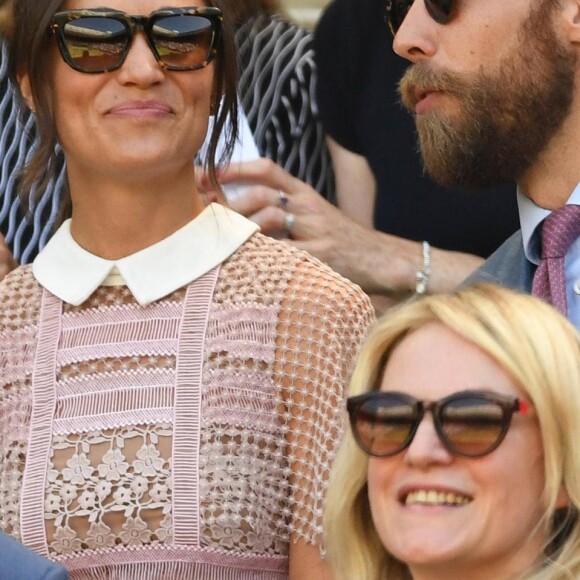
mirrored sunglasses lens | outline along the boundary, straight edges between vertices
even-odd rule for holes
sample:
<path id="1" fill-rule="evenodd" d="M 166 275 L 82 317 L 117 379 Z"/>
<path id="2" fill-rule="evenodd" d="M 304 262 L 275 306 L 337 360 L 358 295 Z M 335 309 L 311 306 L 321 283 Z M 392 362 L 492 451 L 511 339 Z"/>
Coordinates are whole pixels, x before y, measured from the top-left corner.
<path id="1" fill-rule="evenodd" d="M 387 7 L 387 17 L 389 25 L 393 34 L 396 34 L 408 12 L 414 0 L 389 0 Z"/>
<path id="2" fill-rule="evenodd" d="M 425 0 L 425 5 L 430 16 L 437 22 L 441 24 L 446 24 L 449 20 L 451 15 L 453 4 L 453 0 Z"/>
<path id="3" fill-rule="evenodd" d="M 416 420 L 416 412 L 414 407 L 405 400 L 395 397 L 390 398 L 384 397 L 383 398 L 369 399 L 359 406 L 352 421 L 353 429 L 363 450 L 372 455 L 381 456 L 391 455 L 398 452 L 405 446 Z"/>
<path id="4" fill-rule="evenodd" d="M 66 23 L 63 29 L 64 40 L 71 59 L 77 68 L 87 71 L 101 71 L 113 68 L 121 61 L 128 45 L 128 31 L 126 25 L 122 22 L 111 18 L 101 17 L 82 17 Z"/>
<path id="5" fill-rule="evenodd" d="M 467 456 L 478 456 L 483 455 L 493 449 L 502 435 L 504 427 L 504 411 L 500 405 L 482 398 L 466 398 L 448 402 L 441 410 L 440 420 L 443 431 L 448 442 L 456 451 Z"/>
<path id="6" fill-rule="evenodd" d="M 200 15 L 179 15 L 160 18 L 156 20 L 152 28 L 152 34 L 157 52 L 162 62 L 171 68 L 184 69 L 200 67 L 204 65 L 209 57 L 213 39 L 214 30 L 211 20 Z"/>

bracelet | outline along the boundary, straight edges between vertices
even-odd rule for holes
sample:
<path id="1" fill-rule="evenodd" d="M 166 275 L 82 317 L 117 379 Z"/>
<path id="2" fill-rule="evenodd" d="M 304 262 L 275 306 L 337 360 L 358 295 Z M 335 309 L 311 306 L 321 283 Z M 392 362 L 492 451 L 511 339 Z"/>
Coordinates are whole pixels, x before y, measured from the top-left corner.
<path id="1" fill-rule="evenodd" d="M 422 250 L 423 262 L 421 267 L 416 271 L 416 280 L 415 295 L 422 295 L 426 294 L 431 272 L 430 265 L 431 265 L 430 248 L 430 244 L 426 241 L 422 241 Z"/>

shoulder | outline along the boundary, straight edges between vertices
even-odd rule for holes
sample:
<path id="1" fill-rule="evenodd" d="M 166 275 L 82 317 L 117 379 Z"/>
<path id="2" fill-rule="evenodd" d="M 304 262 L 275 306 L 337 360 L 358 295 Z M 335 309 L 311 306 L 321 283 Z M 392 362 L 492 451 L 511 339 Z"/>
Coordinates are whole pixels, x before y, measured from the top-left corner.
<path id="1" fill-rule="evenodd" d="M 284 297 L 292 296 L 294 300 L 300 300 L 315 303 L 325 308 L 332 308 L 345 312 L 352 310 L 365 317 L 373 311 L 369 298 L 357 285 L 348 280 L 308 253 L 298 249 L 286 242 L 257 233 L 241 247 L 232 263 L 254 272 L 254 281 L 263 280 L 257 283 L 261 292 L 280 292 Z"/>
<path id="2" fill-rule="evenodd" d="M 333 0 L 324 10 L 315 29 L 314 35 L 317 49 L 324 49 L 323 42 L 333 37 L 335 41 L 340 35 L 343 43 L 349 43 L 360 37 L 362 42 L 361 34 L 375 24 L 377 14 L 384 15 L 385 5 L 384 0 Z M 388 29 L 382 17 L 385 35 L 389 34 Z"/>
<path id="3" fill-rule="evenodd" d="M 529 262 L 525 256 L 521 231 L 518 231 L 511 236 L 471 275 L 465 281 L 464 286 L 478 282 L 489 282 L 524 291 L 530 291 L 535 266 Z"/>
<path id="4" fill-rule="evenodd" d="M 356 11 L 357 7 L 365 12 L 370 2 L 360 2 L 360 0 L 334 0 L 328 4 L 323 11 L 315 30 L 315 36 L 318 36 L 321 31 L 337 27 L 345 26 L 348 20 Z"/>
<path id="5" fill-rule="evenodd" d="M 7 275 L 0 283 L 0 328 L 2 333 L 12 330 L 16 330 L 30 326 L 36 323 L 40 309 L 42 293 L 42 288 L 33 276 L 31 264 L 17 268 Z"/>
<path id="6" fill-rule="evenodd" d="M 246 254 L 251 255 L 256 259 L 260 258 L 265 260 L 269 263 L 269 267 L 275 270 L 295 273 L 298 268 L 307 270 L 328 281 L 347 288 L 356 293 L 363 293 L 359 286 L 353 283 L 307 252 L 297 248 L 287 241 L 275 239 L 261 233 L 255 233 L 240 249 L 241 255 Z"/>

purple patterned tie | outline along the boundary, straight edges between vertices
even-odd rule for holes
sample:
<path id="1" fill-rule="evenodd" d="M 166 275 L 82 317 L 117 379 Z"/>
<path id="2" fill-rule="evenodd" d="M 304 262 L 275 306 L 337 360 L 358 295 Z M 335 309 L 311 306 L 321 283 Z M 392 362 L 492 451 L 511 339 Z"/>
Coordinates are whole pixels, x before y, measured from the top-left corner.
<path id="1" fill-rule="evenodd" d="M 564 272 L 564 264 L 565 256 L 573 242 L 580 236 L 580 205 L 566 205 L 550 214 L 545 220 L 542 226 L 542 244 L 541 261 L 534 276 L 532 288 L 532 294 L 550 303 L 563 314 L 567 314 L 565 277 Z"/>

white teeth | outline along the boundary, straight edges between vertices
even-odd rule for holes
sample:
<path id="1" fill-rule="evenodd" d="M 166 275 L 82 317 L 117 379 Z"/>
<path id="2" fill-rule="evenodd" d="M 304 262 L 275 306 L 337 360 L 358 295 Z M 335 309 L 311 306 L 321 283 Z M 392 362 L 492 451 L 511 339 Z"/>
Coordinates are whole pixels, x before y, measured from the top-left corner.
<path id="1" fill-rule="evenodd" d="M 428 505 L 464 505 L 472 501 L 469 497 L 451 492 L 440 492 L 433 490 L 419 490 L 408 493 L 404 502 L 407 505 L 423 504 Z"/>

